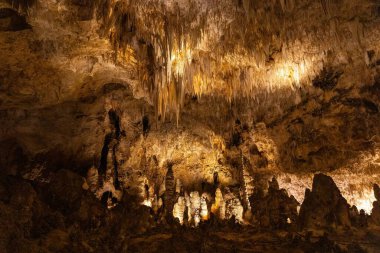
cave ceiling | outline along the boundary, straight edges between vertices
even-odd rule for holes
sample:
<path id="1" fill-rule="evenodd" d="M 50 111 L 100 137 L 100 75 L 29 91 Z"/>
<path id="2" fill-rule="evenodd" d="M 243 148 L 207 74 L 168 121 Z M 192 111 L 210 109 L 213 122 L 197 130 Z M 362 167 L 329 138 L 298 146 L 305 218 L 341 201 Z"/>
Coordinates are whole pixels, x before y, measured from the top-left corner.
<path id="1" fill-rule="evenodd" d="M 170 161 L 174 164 L 174 172 L 185 184 L 194 185 L 202 179 L 211 181 L 216 169 L 225 184 L 235 184 L 238 176 L 232 168 L 243 158 L 253 169 L 252 174 L 278 175 L 281 183 L 289 186 L 293 176 L 302 178 L 299 196 L 311 183 L 310 173 L 319 171 L 333 173 L 338 179 L 337 183 L 348 194 L 356 191 L 343 179 L 345 172 L 361 175 L 356 184 L 371 188 L 371 183 L 380 181 L 380 5 L 377 0 L 280 0 L 260 1 L 238 0 L 173 0 L 169 1 L 161 0 L 39 0 L 0 0 L 0 135 L 1 165 L 11 174 L 19 173 L 32 177 L 40 167 L 69 168 L 84 175 L 91 166 L 99 167 L 107 134 L 118 128 L 126 141 L 119 144 L 120 174 L 130 175 L 128 181 L 159 180 L 150 168 L 163 167 Z M 143 166 L 146 179 L 139 178 Z M 286 172 L 292 176 L 281 176 Z"/>

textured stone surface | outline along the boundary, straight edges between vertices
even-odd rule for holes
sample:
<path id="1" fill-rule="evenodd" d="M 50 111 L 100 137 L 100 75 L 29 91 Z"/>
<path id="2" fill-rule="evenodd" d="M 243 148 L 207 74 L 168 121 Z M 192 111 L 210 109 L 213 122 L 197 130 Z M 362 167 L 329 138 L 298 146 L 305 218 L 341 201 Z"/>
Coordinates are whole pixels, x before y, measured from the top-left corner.
<path id="1" fill-rule="evenodd" d="M 373 207 L 371 217 L 374 224 L 379 225 L 380 225 L 380 190 L 378 185 L 376 183 L 374 186 L 374 190 L 376 199 L 377 200 L 373 202 Z"/>
<path id="2" fill-rule="evenodd" d="M 349 206 L 346 201 L 342 196 L 339 190 L 333 181 L 332 178 L 322 174 L 316 174 L 314 177 L 312 190 L 307 189 L 305 193 L 305 199 L 300 208 L 299 221 L 300 226 L 304 228 L 322 228 L 340 226 L 351 226 L 349 215 Z"/>
<path id="3" fill-rule="evenodd" d="M 0 174 L 0 252 L 139 252 L 210 252 L 248 251 L 279 251 L 289 244 L 297 250 L 307 251 L 320 246 L 306 238 L 287 239 L 275 234 L 268 235 L 270 247 L 260 243 L 260 235 L 252 242 L 252 231 L 245 233 L 233 217 L 243 224 L 259 224 L 258 229 L 289 229 L 288 220 L 294 225 L 296 218 L 296 201 L 303 202 L 300 214 L 301 225 L 305 228 L 347 226 L 352 222 L 361 232 L 379 225 L 379 190 L 371 185 L 380 183 L 380 84 L 379 5 L 374 0 L 288 1 L 167 1 L 162 0 L 112 1 L 0 0 Z M 182 219 L 185 226 L 181 228 L 174 222 L 168 225 L 162 218 L 164 209 Z M 321 251 L 326 252 L 335 247 L 333 237 L 320 237 Z M 370 232 L 362 241 L 370 244 L 377 239 Z M 226 231 L 208 233 L 209 226 Z M 199 222 L 198 233 L 188 229 Z M 275 175 L 279 181 L 267 182 Z M 169 162 L 173 172 L 167 175 Z M 312 190 L 304 194 L 305 188 L 312 186 Z M 352 206 L 350 216 L 346 200 Z M 319 171 L 331 177 L 316 175 Z M 351 241 L 362 236 L 354 234 Z"/>

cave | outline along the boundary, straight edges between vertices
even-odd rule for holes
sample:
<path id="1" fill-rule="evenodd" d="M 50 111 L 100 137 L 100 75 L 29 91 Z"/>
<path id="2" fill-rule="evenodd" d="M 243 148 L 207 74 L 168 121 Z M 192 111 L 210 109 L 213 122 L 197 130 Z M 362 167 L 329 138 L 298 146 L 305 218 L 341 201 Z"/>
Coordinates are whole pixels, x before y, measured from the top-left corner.
<path id="1" fill-rule="evenodd" d="M 380 0 L 38 0 L 0 0 L 0 253 L 45 253 L 122 252 L 135 253 L 192 252 L 376 253 L 380 250 Z"/>

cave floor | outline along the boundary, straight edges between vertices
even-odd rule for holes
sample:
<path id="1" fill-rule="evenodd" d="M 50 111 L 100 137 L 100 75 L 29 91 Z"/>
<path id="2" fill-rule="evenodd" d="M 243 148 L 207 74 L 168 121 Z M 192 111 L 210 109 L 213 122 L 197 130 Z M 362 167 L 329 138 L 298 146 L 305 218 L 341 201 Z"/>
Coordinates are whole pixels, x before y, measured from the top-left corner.
<path id="1" fill-rule="evenodd" d="M 128 249 L 132 252 L 173 252 L 177 253 L 186 252 L 375 252 L 380 252 L 380 229 L 376 228 L 372 228 L 367 230 L 358 230 L 334 231 L 325 236 L 323 231 L 296 232 L 280 231 L 258 231 L 253 228 L 241 228 L 234 231 L 227 231 L 204 229 L 188 229 L 184 230 L 180 229 L 175 232 L 153 232 L 129 238 Z"/>

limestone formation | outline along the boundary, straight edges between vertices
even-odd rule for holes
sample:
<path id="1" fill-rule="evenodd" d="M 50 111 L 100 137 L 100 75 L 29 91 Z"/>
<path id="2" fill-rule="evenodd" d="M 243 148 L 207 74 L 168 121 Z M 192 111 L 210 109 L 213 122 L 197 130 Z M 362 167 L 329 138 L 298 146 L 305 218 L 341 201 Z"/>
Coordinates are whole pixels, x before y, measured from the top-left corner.
<path id="1" fill-rule="evenodd" d="M 189 194 L 190 205 L 190 213 L 189 211 L 190 216 L 189 217 L 196 227 L 199 224 L 200 220 L 201 199 L 198 191 L 194 191 Z"/>
<path id="2" fill-rule="evenodd" d="M 380 189 L 378 185 L 376 184 L 374 184 L 373 188 L 376 199 L 377 200 L 373 202 L 373 207 L 371 216 L 372 222 L 376 225 L 380 226 Z"/>
<path id="3" fill-rule="evenodd" d="M 166 174 L 165 183 L 165 195 L 164 204 L 166 212 L 166 216 L 168 217 L 172 217 L 174 204 L 175 204 L 175 180 L 171 164 L 168 165 L 168 170 Z"/>
<path id="4" fill-rule="evenodd" d="M 380 6 L 377 0 L 94 0 L 0 0 L 0 253 L 47 252 L 321 252 L 379 252 L 380 197 Z"/>
<path id="5" fill-rule="evenodd" d="M 305 199 L 301 206 L 299 217 L 299 223 L 302 228 L 321 228 L 342 226 L 345 227 L 352 225 L 349 218 L 349 206 L 337 187 L 331 177 L 321 174 L 317 174 L 314 176 L 312 190 L 307 189 L 305 193 Z"/>
<path id="6" fill-rule="evenodd" d="M 259 226 L 268 228 L 277 229 L 284 229 L 296 223 L 298 218 L 297 209 L 299 204 L 293 196 L 289 196 L 285 189 L 280 189 L 277 180 L 273 177 L 271 181 L 269 181 L 269 187 L 266 195 L 262 189 L 257 189 L 251 197 L 250 200 L 252 207 L 253 218 L 257 222 Z"/>
<path id="7" fill-rule="evenodd" d="M 201 220 L 206 221 L 204 220 L 208 220 L 209 216 L 209 212 L 208 207 L 206 200 L 206 199 L 203 195 L 201 198 L 200 208 L 200 212 Z"/>
<path id="8" fill-rule="evenodd" d="M 178 219 L 181 225 L 184 221 L 184 215 L 186 207 L 186 205 L 184 197 L 180 196 L 182 197 L 179 197 L 177 203 L 175 203 L 173 210 L 173 217 Z"/>

